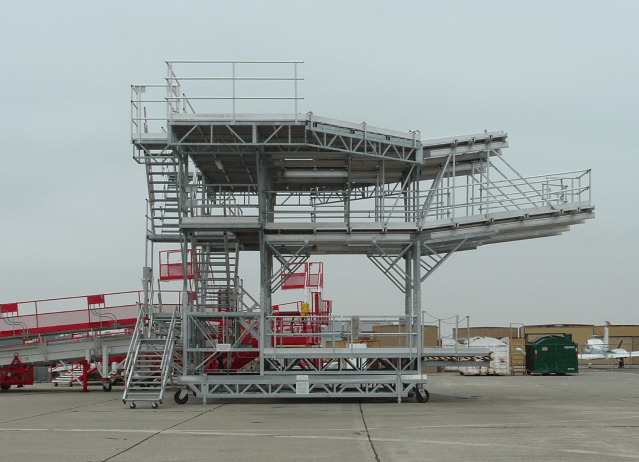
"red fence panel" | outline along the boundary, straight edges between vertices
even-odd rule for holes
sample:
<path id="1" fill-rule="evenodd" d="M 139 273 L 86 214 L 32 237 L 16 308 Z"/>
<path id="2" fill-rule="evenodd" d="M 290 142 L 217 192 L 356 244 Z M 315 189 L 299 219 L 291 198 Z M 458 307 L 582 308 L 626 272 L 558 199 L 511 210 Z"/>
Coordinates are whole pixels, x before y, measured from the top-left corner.
<path id="1" fill-rule="evenodd" d="M 180 280 L 184 278 L 183 268 L 183 264 L 181 261 L 181 250 L 169 250 L 159 252 L 160 278 L 161 281 L 176 280 Z M 193 265 L 191 255 L 191 250 L 188 251 L 187 266 L 187 279 L 194 279 Z"/>
<path id="2" fill-rule="evenodd" d="M 18 303 L 11 303 L 9 304 L 1 304 L 0 307 L 0 313 L 17 313 L 18 311 Z"/>
<path id="3" fill-rule="evenodd" d="M 87 296 L 87 304 L 90 305 L 103 304 L 105 303 L 105 299 L 104 295 L 93 295 L 91 296 Z"/>

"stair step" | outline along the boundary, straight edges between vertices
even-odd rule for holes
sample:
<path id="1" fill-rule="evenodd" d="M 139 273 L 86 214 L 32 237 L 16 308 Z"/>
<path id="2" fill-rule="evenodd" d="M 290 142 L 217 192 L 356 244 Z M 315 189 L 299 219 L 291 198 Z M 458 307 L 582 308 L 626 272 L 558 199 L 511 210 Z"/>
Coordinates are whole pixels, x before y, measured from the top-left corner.
<path id="1" fill-rule="evenodd" d="M 129 393 L 127 394 L 127 398 L 129 398 L 135 396 L 147 396 L 147 397 L 151 395 L 153 396 L 157 396 L 159 400 L 160 396 L 160 394 L 156 392 L 157 393 L 144 393 L 136 392 L 134 393 Z"/>

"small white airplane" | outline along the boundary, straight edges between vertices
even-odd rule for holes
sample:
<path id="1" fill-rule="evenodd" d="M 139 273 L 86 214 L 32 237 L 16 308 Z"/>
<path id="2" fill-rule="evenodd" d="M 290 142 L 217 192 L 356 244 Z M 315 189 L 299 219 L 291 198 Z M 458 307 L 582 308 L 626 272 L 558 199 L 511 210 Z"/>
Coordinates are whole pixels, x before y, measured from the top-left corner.
<path id="1" fill-rule="evenodd" d="M 612 349 L 609 348 L 609 330 L 607 326 L 604 329 L 604 336 L 603 340 L 594 338 L 588 340 L 584 348 L 584 353 L 577 355 L 579 359 L 588 361 L 600 359 L 620 359 L 620 367 L 623 367 L 623 358 L 634 357 L 639 357 L 639 351 L 635 351 L 629 352 L 621 347 L 623 339 L 616 348 Z M 608 321 L 606 325 L 611 325 Z"/>

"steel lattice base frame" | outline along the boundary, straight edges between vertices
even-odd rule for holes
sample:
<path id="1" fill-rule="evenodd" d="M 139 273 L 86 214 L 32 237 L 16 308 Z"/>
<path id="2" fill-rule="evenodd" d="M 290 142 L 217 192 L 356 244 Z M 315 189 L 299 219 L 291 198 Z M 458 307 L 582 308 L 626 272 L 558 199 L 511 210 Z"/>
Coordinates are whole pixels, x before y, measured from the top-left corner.
<path id="1" fill-rule="evenodd" d="M 204 375 L 200 376 L 179 376 L 176 385 L 187 387 L 195 393 L 196 398 L 201 398 L 206 405 L 208 399 L 230 398 L 234 399 L 241 398 L 396 398 L 399 402 L 415 393 L 417 387 L 421 387 L 427 383 L 427 374 L 408 375 L 394 374 L 350 374 L 294 375 L 287 374 L 251 375 L 245 374 L 225 377 Z"/>

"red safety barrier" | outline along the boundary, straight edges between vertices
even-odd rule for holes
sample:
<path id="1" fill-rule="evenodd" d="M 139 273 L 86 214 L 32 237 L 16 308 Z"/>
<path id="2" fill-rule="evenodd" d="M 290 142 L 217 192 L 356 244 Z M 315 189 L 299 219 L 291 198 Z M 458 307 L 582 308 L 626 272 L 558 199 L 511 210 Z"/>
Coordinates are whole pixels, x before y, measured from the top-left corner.
<path id="1" fill-rule="evenodd" d="M 160 281 L 179 280 L 184 279 L 184 274 L 181 250 L 159 251 Z M 189 250 L 187 260 L 187 279 L 194 279 L 193 263 L 191 256 L 191 250 Z"/>
<path id="2" fill-rule="evenodd" d="M 273 328 L 277 334 L 273 336 L 272 345 L 280 347 L 285 346 L 292 346 L 307 347 L 316 346 L 321 343 L 321 338 L 315 334 L 321 333 L 321 326 L 316 317 L 302 315 L 297 317 L 287 314 L 275 317 L 273 324 Z"/>
<path id="3" fill-rule="evenodd" d="M 308 270 L 307 287 L 320 289 L 323 288 L 323 262 L 312 262 L 308 264 Z"/>
<path id="4" fill-rule="evenodd" d="M 301 289 L 305 289 L 307 287 L 308 277 L 308 263 L 303 263 L 300 268 L 303 271 L 294 273 L 287 273 L 283 270 L 281 274 L 282 282 L 281 290 Z"/>
<path id="5" fill-rule="evenodd" d="M 322 307 L 320 311 L 321 324 L 324 326 L 328 326 L 329 324 L 329 317 L 331 316 L 332 312 L 332 301 L 330 300 L 322 300 Z"/>
<path id="6" fill-rule="evenodd" d="M 143 291 L 131 291 L 85 296 L 81 296 L 3 304 L 0 320 L 0 338 L 21 337 L 34 337 L 45 334 L 58 334 L 97 330 L 129 328 L 135 326 L 138 314 L 138 307 L 143 301 Z M 165 306 L 181 306 L 181 291 L 170 291 L 174 295 L 176 300 L 172 303 L 165 302 Z M 169 291 L 162 291 L 165 296 Z"/>
<path id="7" fill-rule="evenodd" d="M 102 295 L 99 295 L 87 296 L 87 304 L 88 306 L 105 304 L 105 297 L 102 293 Z"/>
<path id="8" fill-rule="evenodd" d="M 319 289 L 323 288 L 323 262 L 306 262 L 301 265 L 300 266 L 298 271 L 294 273 L 288 273 L 283 270 L 281 271 L 282 284 L 281 288 L 284 290 L 312 288 Z"/>
<path id="9" fill-rule="evenodd" d="M 11 303 L 9 304 L 4 304 L 0 305 L 0 313 L 17 313 L 18 311 L 18 303 Z"/>

